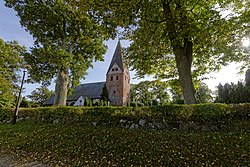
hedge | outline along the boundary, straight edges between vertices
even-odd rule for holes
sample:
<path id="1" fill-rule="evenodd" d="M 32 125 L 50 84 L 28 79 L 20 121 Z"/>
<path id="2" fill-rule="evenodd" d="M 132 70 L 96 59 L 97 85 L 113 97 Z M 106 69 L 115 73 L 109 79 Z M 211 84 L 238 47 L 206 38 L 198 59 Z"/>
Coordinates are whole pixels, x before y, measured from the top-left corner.
<path id="1" fill-rule="evenodd" d="M 229 105 L 216 103 L 212 103 L 210 104 L 180 105 L 151 106 L 149 107 L 81 107 L 55 107 L 33 108 L 21 108 L 19 111 L 18 118 L 24 120 L 29 119 L 38 122 L 43 122 L 52 123 L 55 121 L 62 123 L 90 123 L 94 121 L 97 122 L 108 122 L 112 121 L 114 125 L 122 119 L 131 120 L 137 120 L 142 119 L 153 120 L 157 122 L 161 122 L 164 121 L 169 123 L 188 122 L 193 122 L 201 124 L 215 124 L 229 122 L 232 120 L 237 121 L 246 120 L 250 120 L 250 103 Z M 8 108 L 0 108 L 0 121 L 6 120 L 10 120 L 12 115 L 13 110 Z"/>

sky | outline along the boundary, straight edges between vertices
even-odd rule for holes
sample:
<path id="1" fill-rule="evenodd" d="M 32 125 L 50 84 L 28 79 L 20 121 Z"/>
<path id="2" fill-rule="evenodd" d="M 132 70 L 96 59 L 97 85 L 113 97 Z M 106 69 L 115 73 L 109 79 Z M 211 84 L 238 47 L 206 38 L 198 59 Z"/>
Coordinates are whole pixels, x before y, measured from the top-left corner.
<path id="1" fill-rule="evenodd" d="M 28 48 L 33 45 L 33 39 L 31 35 L 22 27 L 19 22 L 19 18 L 16 16 L 16 12 L 12 9 L 8 8 L 4 6 L 4 1 L 0 0 L 0 38 L 6 41 L 11 41 L 16 40 L 19 44 Z M 105 81 L 107 71 L 117 44 L 118 40 L 109 40 L 104 43 L 108 46 L 108 50 L 104 56 L 104 62 L 95 62 L 93 65 L 93 69 L 89 69 L 85 80 L 82 80 L 81 83 L 87 83 Z M 229 66 L 225 67 L 220 71 L 221 72 L 208 74 L 207 77 L 212 77 L 204 82 L 208 85 L 210 89 L 215 90 L 217 85 L 220 83 L 224 84 L 227 82 L 237 82 L 240 80 L 244 80 L 244 74 L 238 74 L 239 70 L 237 69 L 239 65 L 233 63 Z M 24 95 L 28 95 L 35 89 L 41 85 L 37 84 L 29 84 L 25 83 L 24 86 L 25 90 L 24 91 Z M 137 83 L 143 80 L 134 79 L 135 71 L 130 72 L 131 79 L 131 83 Z M 122 47 L 126 47 L 130 44 L 126 41 L 121 41 Z M 48 88 L 54 91 L 54 83 Z M 149 79 L 151 78 L 146 77 L 145 80 Z M 247 45 L 247 41 L 243 44 Z"/>

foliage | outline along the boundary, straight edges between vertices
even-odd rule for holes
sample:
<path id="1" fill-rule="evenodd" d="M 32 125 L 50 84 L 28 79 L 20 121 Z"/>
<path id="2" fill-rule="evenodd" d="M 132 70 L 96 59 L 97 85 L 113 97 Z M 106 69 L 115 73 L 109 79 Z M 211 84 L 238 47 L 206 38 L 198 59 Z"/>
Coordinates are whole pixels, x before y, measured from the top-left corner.
<path id="1" fill-rule="evenodd" d="M 143 81 L 137 84 L 132 84 L 131 87 L 131 98 L 132 104 L 133 106 L 137 105 L 133 103 L 142 103 L 146 106 L 155 105 L 162 105 L 166 104 L 169 102 L 171 97 L 171 103 L 176 104 L 184 104 L 184 100 L 181 91 L 180 85 L 177 79 L 171 79 L 173 80 L 163 81 L 156 80 L 154 81 Z M 203 103 L 212 102 L 213 98 L 211 97 L 212 92 L 205 83 L 204 83 L 200 81 L 195 81 L 196 96 L 197 100 L 199 103 Z"/>
<path id="2" fill-rule="evenodd" d="M 24 119 L 28 117 L 36 122 L 41 122 L 52 123 L 56 120 L 63 124 L 72 124 L 89 125 L 96 121 L 97 125 L 115 126 L 119 125 L 120 119 L 128 119 L 132 121 L 137 121 L 142 118 L 146 118 L 150 121 L 156 120 L 156 122 L 166 124 L 167 128 L 174 127 L 182 122 L 191 122 L 196 123 L 202 125 L 221 126 L 225 126 L 229 125 L 234 121 L 245 121 L 249 120 L 250 108 L 250 103 L 234 105 L 221 104 L 215 103 L 216 104 L 211 103 L 211 104 L 182 105 L 167 105 L 161 106 L 141 107 L 137 106 L 133 107 L 54 107 L 32 108 L 26 108 L 20 109 L 18 117 Z M 6 116 L 12 117 L 9 109 L 2 109 L 0 116 L 3 115 L 5 120 L 9 120 Z M 4 119 L 0 117 L 0 121 Z"/>
<path id="3" fill-rule="evenodd" d="M 169 100 L 168 87 L 168 83 L 166 82 L 156 80 L 154 81 L 143 81 L 137 84 L 132 84 L 131 87 L 131 101 L 134 102 L 141 103 L 147 106 L 153 105 L 153 101 L 155 104 L 159 104 L 158 103 L 162 105 L 168 102 Z"/>
<path id="4" fill-rule="evenodd" d="M 169 86 L 168 82 L 160 81 L 161 80 L 156 80 L 151 82 L 151 91 L 153 95 L 153 104 L 156 100 L 160 105 L 166 104 L 170 100 L 170 96 L 168 90 Z"/>
<path id="5" fill-rule="evenodd" d="M 54 93 L 54 92 L 50 90 L 45 86 L 40 86 L 42 87 L 37 88 L 31 92 L 31 95 L 26 96 L 31 99 L 31 100 L 35 102 L 36 106 L 42 106 L 45 101 L 51 97 Z"/>
<path id="6" fill-rule="evenodd" d="M 217 88 L 218 89 L 217 92 L 218 93 L 216 98 L 215 102 L 224 103 L 243 103 L 250 102 L 250 87 L 245 85 L 245 84 L 239 81 L 237 84 L 231 83 L 232 84 L 227 83 L 223 85 L 221 84 L 218 85 Z"/>
<path id="7" fill-rule="evenodd" d="M 245 166 L 248 162 L 249 158 L 249 133 L 250 125 L 249 118 L 250 104 L 238 105 L 214 104 L 200 104 L 198 105 L 175 105 L 133 108 L 129 107 L 57 107 L 21 109 L 19 115 L 25 121 L 14 126 L 0 123 L 0 152 L 22 155 L 27 158 L 27 153 L 34 155 L 28 157 L 41 158 L 40 160 L 45 160 L 49 163 L 57 163 L 61 166 L 67 165 L 74 166 L 84 166 L 96 164 L 106 166 L 113 164 L 118 166 L 126 164 L 127 166 L 136 165 L 149 165 L 156 166 L 163 164 L 168 166 L 177 165 L 187 165 L 198 164 L 232 166 Z M 151 130 L 140 128 L 135 130 L 120 128 L 119 123 L 123 120 L 128 120 L 128 122 L 137 122 L 141 119 L 159 123 L 163 122 L 167 125 L 165 130 Z M 2 110 L 0 107 L 0 120 L 5 120 L 13 111 L 8 109 Z M 185 122 L 194 126 L 202 126 L 198 129 L 179 129 Z M 217 129 L 204 130 L 204 127 L 214 127 L 215 125 Z M 181 156 L 176 156 L 178 152 L 181 152 Z M 232 143 L 237 144 L 236 148 Z M 29 116 L 29 121 L 25 120 Z"/>
<path id="8" fill-rule="evenodd" d="M 179 80 L 175 79 L 173 79 L 169 81 L 170 89 L 170 91 L 172 99 L 172 103 L 177 104 L 184 104 L 184 101 L 183 96 L 181 92 L 181 88 L 180 85 Z"/>
<path id="9" fill-rule="evenodd" d="M 221 132 L 199 132 L 177 131 L 161 131 L 139 130 L 132 130 L 116 128 L 84 127 L 78 126 L 43 124 L 21 123 L 14 126 L 0 124 L 0 153 L 5 153 L 19 156 L 24 159 L 32 159 L 38 161 L 45 161 L 52 166 L 119 166 L 193 166 L 194 164 L 198 166 L 248 166 L 250 155 L 250 146 L 249 133 L 237 131 Z"/>
<path id="10" fill-rule="evenodd" d="M 131 88 L 131 101 L 133 102 L 137 102 L 142 103 L 147 106 L 150 105 L 151 105 L 151 103 L 153 99 L 153 97 L 152 92 L 149 91 L 151 83 L 150 81 L 143 81 L 141 82 L 136 85 L 132 85 Z"/>
<path id="11" fill-rule="evenodd" d="M 213 101 L 212 92 L 205 83 L 199 80 L 196 80 L 194 81 L 195 89 L 196 94 L 195 92 L 196 99 L 198 103 L 206 103 L 211 102 Z M 178 80 L 177 79 L 173 79 L 168 81 L 170 86 L 170 93 L 172 97 L 172 99 L 171 103 L 176 104 L 184 104 L 184 99 L 182 94 L 181 91 L 180 85 Z"/>
<path id="12" fill-rule="evenodd" d="M 208 88 L 208 84 L 207 86 L 204 82 L 198 82 L 196 90 L 196 97 L 198 102 L 203 103 L 213 102 L 212 92 L 211 89 Z"/>
<path id="13" fill-rule="evenodd" d="M 20 107 L 26 107 L 24 108 L 31 107 L 29 101 L 24 97 L 23 97 L 20 103 Z"/>
<path id="14" fill-rule="evenodd" d="M 0 78 L 1 82 L 0 83 L 0 107 L 6 107 L 13 106 L 17 90 L 17 88 L 16 84 L 19 76 L 18 76 L 17 72 L 20 67 L 22 61 L 22 57 L 21 55 L 25 52 L 25 48 L 18 45 L 17 41 L 11 42 L 4 42 L 1 38 L 0 41 L 0 55 L 1 53 L 0 60 Z"/>
<path id="15" fill-rule="evenodd" d="M 249 29 L 249 14 L 248 7 L 249 3 L 247 0 L 237 1 L 230 0 L 224 1 L 219 0 L 209 1 L 204 0 L 197 2 L 196 0 L 184 1 L 157 0 L 153 1 L 145 1 L 129 0 L 121 1 L 107 0 L 106 3 L 111 5 L 107 10 L 107 15 L 116 21 L 114 24 L 124 27 L 125 38 L 133 41 L 127 50 L 128 58 L 133 69 L 136 69 L 139 77 L 144 76 L 146 74 L 151 74 L 158 78 L 175 78 L 179 75 L 179 80 L 185 103 L 196 103 L 195 94 L 192 78 L 196 78 L 209 72 L 219 70 L 222 66 L 227 64 L 232 61 L 244 61 L 249 63 L 249 50 L 244 49 L 241 40 L 245 36 Z"/>
<path id="16" fill-rule="evenodd" d="M 135 102 L 130 102 L 129 106 L 130 105 L 132 107 L 143 107 L 145 105 L 143 103 Z"/>
<path id="17" fill-rule="evenodd" d="M 101 101 L 102 99 L 103 103 L 109 103 L 110 102 L 109 98 L 109 94 L 106 84 L 105 84 L 102 90 L 101 97 Z"/>
<path id="18" fill-rule="evenodd" d="M 32 1 L 22 0 L 5 0 L 6 6 L 14 9 L 20 18 L 20 22 L 33 36 L 35 40 L 34 46 L 31 49 L 31 53 L 25 55 L 25 60 L 32 66 L 32 70 L 30 74 L 31 80 L 37 82 L 50 83 L 52 78 L 57 77 L 55 93 L 55 105 L 66 105 L 66 102 L 68 87 L 72 87 L 76 86 L 81 78 L 85 77 L 87 68 L 92 67 L 92 62 L 95 61 L 103 60 L 103 55 L 106 50 L 106 46 L 104 46 L 103 41 L 108 38 L 108 34 L 104 30 L 105 26 L 103 26 L 101 21 L 96 16 L 91 4 L 93 2 L 83 1 L 59 0 L 53 1 L 47 0 L 43 1 L 37 0 Z"/>
<path id="19" fill-rule="evenodd" d="M 84 101 L 84 106 L 90 107 L 91 105 L 92 107 L 92 103 L 91 99 L 89 99 L 86 97 Z"/>
<path id="20" fill-rule="evenodd" d="M 11 118 L 13 111 L 11 108 L 1 107 L 0 108 L 0 121 L 1 121 Z"/>

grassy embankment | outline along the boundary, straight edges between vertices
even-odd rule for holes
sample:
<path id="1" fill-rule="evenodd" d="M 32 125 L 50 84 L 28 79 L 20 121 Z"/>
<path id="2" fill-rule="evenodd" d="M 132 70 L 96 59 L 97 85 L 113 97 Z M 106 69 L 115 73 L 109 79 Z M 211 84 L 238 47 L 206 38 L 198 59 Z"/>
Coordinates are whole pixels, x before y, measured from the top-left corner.
<path id="1" fill-rule="evenodd" d="M 199 166 L 249 166 L 250 162 L 250 136 L 249 105 L 235 106 L 230 111 L 227 105 L 216 105 L 215 107 L 208 105 L 204 105 L 189 107 L 177 106 L 178 111 L 173 110 L 173 106 L 168 106 L 163 108 L 166 112 L 162 115 L 163 112 L 153 111 L 155 108 L 142 108 L 143 112 L 137 112 L 129 111 L 130 115 L 119 115 L 106 114 L 107 108 L 99 108 L 91 109 L 91 112 L 80 115 L 78 110 L 88 110 L 77 108 L 59 108 L 52 112 L 50 112 L 45 109 L 40 109 L 39 114 L 33 112 L 29 113 L 31 109 L 22 113 L 34 118 L 27 121 L 19 122 L 15 126 L 5 123 L 0 123 L 0 153 L 5 154 L 17 155 L 21 158 L 35 159 L 55 165 L 64 166 L 132 166 Z M 145 128 L 131 129 L 122 128 L 116 125 L 121 118 L 137 121 L 142 117 L 148 121 L 159 121 L 163 116 L 169 127 L 158 130 Z M 218 128 L 204 131 L 200 128 L 196 129 L 184 129 L 172 128 L 171 126 L 176 119 L 179 122 L 193 122 L 199 126 L 217 126 Z M 103 126 L 110 118 L 114 123 L 107 126 Z M 110 108 L 110 114 L 114 110 L 121 111 L 123 108 Z M 60 117 L 61 123 L 53 123 L 53 120 Z M 8 115 L 2 111 L 2 118 L 6 119 Z M 97 121 L 97 126 L 92 126 L 92 121 Z M 70 122 L 69 118 L 74 118 L 74 123 Z M 189 114 L 182 114 L 190 109 Z M 209 110 L 214 112 L 205 112 L 204 109 Z M 82 123 L 82 121 L 89 121 L 89 123 Z M 98 113 L 97 110 L 104 111 Z M 126 108 L 123 110 L 130 110 Z M 67 113 L 69 109 L 71 112 Z"/>

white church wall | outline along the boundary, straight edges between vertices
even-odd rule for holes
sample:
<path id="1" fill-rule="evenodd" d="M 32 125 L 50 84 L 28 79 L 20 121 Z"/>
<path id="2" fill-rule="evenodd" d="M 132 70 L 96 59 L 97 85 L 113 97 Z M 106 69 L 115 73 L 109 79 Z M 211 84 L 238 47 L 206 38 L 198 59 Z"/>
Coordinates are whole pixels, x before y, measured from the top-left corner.
<path id="1" fill-rule="evenodd" d="M 112 67 L 109 72 L 109 74 L 113 74 L 122 73 L 122 71 L 119 66 L 115 63 Z"/>
<path id="2" fill-rule="evenodd" d="M 81 96 L 80 96 L 73 106 L 84 106 L 84 98 Z"/>

